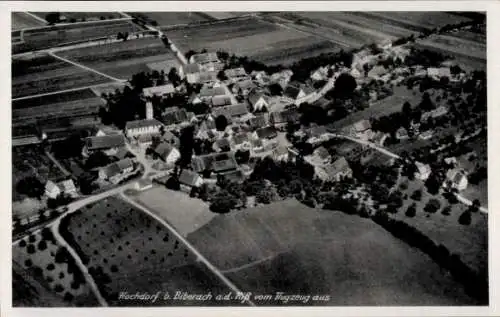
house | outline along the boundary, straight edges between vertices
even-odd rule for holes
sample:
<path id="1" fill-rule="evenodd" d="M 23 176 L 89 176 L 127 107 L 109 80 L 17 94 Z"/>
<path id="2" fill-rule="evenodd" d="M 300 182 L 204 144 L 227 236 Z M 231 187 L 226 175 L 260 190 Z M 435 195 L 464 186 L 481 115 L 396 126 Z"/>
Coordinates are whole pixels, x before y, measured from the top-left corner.
<path id="1" fill-rule="evenodd" d="M 371 124 L 369 120 L 365 119 L 364 119 L 355 123 L 352 127 L 352 131 L 355 136 L 359 138 L 364 140 L 368 140 L 372 137 L 373 133 L 371 129 Z"/>
<path id="2" fill-rule="evenodd" d="M 418 162 L 415 163 L 417 170 L 417 172 L 415 172 L 415 177 L 423 181 L 427 180 L 430 175 L 432 171 L 430 166 L 427 164 L 425 164 Z"/>
<path id="3" fill-rule="evenodd" d="M 182 187 L 184 186 L 189 190 L 194 187 L 199 187 L 203 184 L 203 180 L 198 173 L 186 169 L 182 169 L 178 179 L 181 186 Z"/>
<path id="4" fill-rule="evenodd" d="M 135 189 L 139 191 L 144 191 L 153 187 L 153 184 L 151 180 L 147 179 L 139 179 L 135 184 Z"/>
<path id="5" fill-rule="evenodd" d="M 331 156 L 327 149 L 325 147 L 321 146 L 314 150 L 313 155 L 317 160 L 319 162 L 322 164 L 326 164 L 331 161 Z"/>
<path id="6" fill-rule="evenodd" d="M 277 161 L 287 161 L 289 157 L 289 152 L 287 148 L 283 146 L 278 146 L 273 150 L 272 155 L 273 159 Z"/>
<path id="7" fill-rule="evenodd" d="M 248 113 L 248 109 L 246 104 L 238 104 L 234 105 L 230 105 L 219 107 L 212 109 L 212 114 L 214 118 L 216 118 L 220 115 L 221 115 L 225 116 L 230 122 L 233 118 L 240 117 Z"/>
<path id="8" fill-rule="evenodd" d="M 457 168 L 448 171 L 446 175 L 447 181 L 443 182 L 443 186 L 447 187 L 449 182 L 450 183 L 452 188 L 454 188 L 458 190 L 459 191 L 465 190 L 468 186 L 468 182 L 467 177 L 465 171 Z"/>
<path id="9" fill-rule="evenodd" d="M 368 72 L 367 77 L 375 79 L 380 79 L 385 75 L 386 75 L 388 71 L 384 66 L 378 65 L 376 66 L 375 66 Z"/>
<path id="10" fill-rule="evenodd" d="M 219 152 L 226 152 L 231 150 L 231 148 L 229 140 L 226 138 L 222 138 L 215 141 L 212 147 L 214 151 Z"/>
<path id="11" fill-rule="evenodd" d="M 200 104 L 203 102 L 199 96 L 194 92 L 193 92 L 188 99 L 188 103 L 191 104 L 195 105 Z"/>
<path id="12" fill-rule="evenodd" d="M 328 78 L 328 72 L 329 68 L 326 66 L 324 66 L 319 68 L 310 75 L 310 77 L 311 79 L 316 81 L 327 80 Z"/>
<path id="13" fill-rule="evenodd" d="M 174 145 L 177 148 L 180 142 L 179 138 L 171 132 L 170 131 L 166 131 L 160 136 L 160 140 L 163 142 Z"/>
<path id="14" fill-rule="evenodd" d="M 427 70 L 422 68 L 417 68 L 416 70 L 415 68 L 414 76 L 419 77 L 425 77 L 429 74 L 427 74 Z"/>
<path id="15" fill-rule="evenodd" d="M 253 151 L 257 153 L 265 151 L 264 150 L 264 141 L 263 143 L 262 139 L 252 139 L 251 144 L 251 148 L 252 146 Z"/>
<path id="16" fill-rule="evenodd" d="M 328 181 L 338 181 L 344 178 L 348 178 L 352 177 L 352 171 L 347 161 L 344 157 L 341 157 L 332 163 L 324 166 L 314 166 L 316 176 L 321 180 L 325 182 Z"/>
<path id="17" fill-rule="evenodd" d="M 189 63 L 194 63 L 202 65 L 212 63 L 218 63 L 219 61 L 218 57 L 216 52 L 206 52 L 208 53 L 193 54 L 189 59 Z"/>
<path id="18" fill-rule="evenodd" d="M 47 181 L 45 188 L 45 195 L 50 198 L 54 199 L 58 197 L 61 193 L 61 190 L 58 185 L 57 185 L 53 182 L 49 180 L 50 181 Z"/>
<path id="19" fill-rule="evenodd" d="M 113 156 L 119 160 L 121 160 L 128 157 L 134 157 L 134 155 L 128 151 L 125 147 L 121 148 L 113 155 Z"/>
<path id="20" fill-rule="evenodd" d="M 248 98 L 249 102 L 252 107 L 252 111 L 259 111 L 268 110 L 269 104 L 269 96 L 268 96 L 261 92 L 253 91 L 249 93 Z"/>
<path id="21" fill-rule="evenodd" d="M 74 183 L 72 179 L 67 179 L 69 180 L 65 180 L 59 183 L 59 187 L 61 188 L 61 191 L 68 195 L 75 195 L 76 193 L 76 188 Z"/>
<path id="22" fill-rule="evenodd" d="M 217 82 L 217 72 L 215 71 L 204 71 L 200 73 L 199 72 L 199 77 L 198 82 L 202 84 L 208 83 L 212 83 Z"/>
<path id="23" fill-rule="evenodd" d="M 125 132 L 127 137 L 131 137 L 138 136 L 144 134 L 148 134 L 159 133 L 162 123 L 155 119 L 143 119 L 145 120 L 140 120 L 128 121 L 125 126 Z"/>
<path id="24" fill-rule="evenodd" d="M 199 94 L 199 98 L 203 101 L 207 101 L 212 99 L 213 97 L 218 96 L 225 96 L 226 94 L 226 89 L 223 87 L 209 87 L 205 85 L 201 89 Z"/>
<path id="25" fill-rule="evenodd" d="M 151 101 L 147 101 L 145 106 L 146 108 L 146 119 L 153 119 L 154 115 L 154 111 L 153 106 Z"/>
<path id="26" fill-rule="evenodd" d="M 200 65 L 196 64 L 186 64 L 188 65 L 181 66 L 179 70 L 179 76 L 182 78 L 186 78 L 187 82 L 191 84 L 198 83 L 200 80 L 200 76 L 201 70 Z"/>
<path id="27" fill-rule="evenodd" d="M 154 97 L 152 96 L 166 97 L 171 95 L 175 93 L 175 89 L 173 85 L 171 84 L 167 84 L 165 85 L 157 86 L 145 88 L 143 88 L 143 93 L 144 97 L 149 98 Z"/>
<path id="28" fill-rule="evenodd" d="M 298 122 L 300 118 L 300 114 L 297 109 L 286 109 L 286 110 L 278 112 L 271 112 L 270 115 L 270 123 L 274 125 L 276 128 L 280 128 L 284 126 L 289 122 Z"/>
<path id="29" fill-rule="evenodd" d="M 269 114 L 267 113 L 261 113 L 257 114 L 248 120 L 249 124 L 252 129 L 256 129 L 265 127 L 269 125 Z"/>
<path id="30" fill-rule="evenodd" d="M 428 69 L 427 67 L 427 75 L 432 78 L 437 80 L 441 78 L 442 77 L 446 77 L 450 78 L 451 76 L 451 71 L 449 67 L 443 67 L 437 68 L 433 67 L 429 67 Z"/>
<path id="31" fill-rule="evenodd" d="M 165 126 L 165 130 L 171 130 L 175 128 L 179 125 L 183 123 L 188 123 L 189 120 L 187 111 L 185 109 L 181 109 L 174 107 L 170 108 L 166 108 L 168 109 L 162 114 L 162 121 Z"/>
<path id="32" fill-rule="evenodd" d="M 231 141 L 235 150 L 247 150 L 251 147 L 250 140 L 249 136 L 247 132 L 242 132 L 234 134 L 233 134 L 231 138 Z"/>
<path id="33" fill-rule="evenodd" d="M 234 81 L 238 81 L 242 79 L 246 79 L 249 77 L 248 76 L 244 68 L 242 67 L 237 67 L 239 68 L 226 69 L 224 72 L 225 75 L 229 80 Z"/>
<path id="34" fill-rule="evenodd" d="M 400 140 L 404 139 L 408 139 L 409 137 L 408 132 L 404 127 L 400 127 L 396 132 L 396 138 Z"/>
<path id="35" fill-rule="evenodd" d="M 85 144 L 83 148 L 82 153 L 85 157 L 97 151 L 102 151 L 108 155 L 114 155 L 117 151 L 125 146 L 125 140 L 124 136 L 120 134 L 114 135 L 107 135 L 101 136 L 89 137 L 85 140 Z"/>
<path id="36" fill-rule="evenodd" d="M 309 143 L 313 143 L 325 141 L 329 138 L 327 136 L 329 132 L 325 126 L 314 126 L 309 129 L 305 131 L 305 133 L 308 139 L 307 142 Z"/>
<path id="37" fill-rule="evenodd" d="M 164 142 L 162 142 L 156 146 L 153 151 L 157 157 L 168 164 L 174 164 L 180 157 L 180 153 L 178 149 L 171 144 Z"/>
<path id="38" fill-rule="evenodd" d="M 211 103 L 213 107 L 218 107 L 231 105 L 232 103 L 230 96 L 222 95 L 220 96 L 215 96 L 211 98 Z"/>
<path id="39" fill-rule="evenodd" d="M 125 174 L 129 173 L 134 170 L 134 165 L 132 160 L 128 158 L 112 163 L 104 167 L 99 170 L 99 178 L 103 180 L 107 180 L 114 184 L 117 184 Z"/>
<path id="40" fill-rule="evenodd" d="M 297 105 L 299 105 L 307 100 L 307 99 L 311 94 L 315 93 L 314 89 L 309 86 L 304 84 L 295 83 L 291 83 L 285 88 L 284 93 L 284 97 L 288 99 L 289 101 L 294 103 Z"/>
<path id="41" fill-rule="evenodd" d="M 433 132 L 432 130 L 428 130 L 426 131 L 425 131 L 420 134 L 419 133 L 419 138 L 423 140 L 427 140 L 431 138 L 433 136 Z"/>
<path id="42" fill-rule="evenodd" d="M 261 128 L 256 130 L 252 135 L 254 139 L 272 139 L 276 137 L 277 137 L 277 130 L 272 126 L 266 126 L 268 127 Z"/>
<path id="43" fill-rule="evenodd" d="M 153 143 L 153 139 L 156 137 L 157 138 L 159 138 L 161 134 L 159 133 L 153 133 L 149 134 L 143 134 L 135 137 L 135 140 L 138 146 L 145 148 L 148 147 Z"/>
<path id="44" fill-rule="evenodd" d="M 256 88 L 256 87 L 252 80 L 248 79 L 247 80 L 243 80 L 238 82 L 234 84 L 233 89 L 233 93 L 238 94 L 243 96 L 247 96 L 250 92 L 252 90 Z"/>
<path id="45" fill-rule="evenodd" d="M 219 173 L 237 169 L 238 165 L 234 156 L 234 152 L 222 152 L 220 153 L 214 153 L 196 156 L 193 156 L 191 163 L 193 170 L 198 173 L 205 171 L 212 171 L 216 173 Z"/>

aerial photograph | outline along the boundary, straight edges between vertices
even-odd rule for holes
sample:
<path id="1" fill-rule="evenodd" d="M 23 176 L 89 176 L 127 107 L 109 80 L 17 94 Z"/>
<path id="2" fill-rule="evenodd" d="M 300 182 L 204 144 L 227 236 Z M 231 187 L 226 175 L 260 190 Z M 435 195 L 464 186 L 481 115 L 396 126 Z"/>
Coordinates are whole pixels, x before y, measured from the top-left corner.
<path id="1" fill-rule="evenodd" d="M 489 306 L 490 287 L 488 271 L 488 195 L 486 47 L 486 12 L 426 11 L 136 12 L 55 12 L 11 11 L 12 307 L 340 306 Z"/>

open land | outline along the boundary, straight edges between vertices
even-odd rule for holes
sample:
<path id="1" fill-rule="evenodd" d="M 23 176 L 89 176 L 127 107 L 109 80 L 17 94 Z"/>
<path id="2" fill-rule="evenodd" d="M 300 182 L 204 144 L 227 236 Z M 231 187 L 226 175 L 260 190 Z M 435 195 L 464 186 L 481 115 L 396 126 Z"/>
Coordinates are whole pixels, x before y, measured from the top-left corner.
<path id="1" fill-rule="evenodd" d="M 213 212 L 209 211 L 208 204 L 198 199 L 193 199 L 184 193 L 167 189 L 164 187 L 156 187 L 139 194 L 137 201 L 152 210 L 160 217 L 172 225 L 181 235 L 185 236 L 203 226 L 216 216 Z"/>
<path id="2" fill-rule="evenodd" d="M 60 12 L 61 16 L 65 17 L 67 22 L 75 22 L 92 21 L 112 19 L 123 18 L 120 14 L 116 12 Z M 33 14 L 40 17 L 40 18 L 45 19 L 47 12 L 31 12 Z"/>
<path id="3" fill-rule="evenodd" d="M 110 276 L 110 283 L 104 283 L 99 279 L 95 280 L 111 306 L 127 306 L 144 305 L 144 301 L 119 301 L 118 292 L 126 290 L 131 293 L 142 292 L 152 292 L 158 290 L 167 291 L 172 294 L 181 289 L 191 293 L 221 293 L 227 290 L 215 277 L 209 274 L 207 269 L 197 262 L 195 257 L 170 231 L 142 212 L 136 209 L 119 199 L 111 197 L 85 207 L 80 211 L 69 215 L 61 232 L 67 241 L 71 242 L 81 257 L 88 259 L 89 272 L 95 276 L 92 272 L 98 267 L 102 267 L 105 274 Z M 167 302 L 160 300 L 153 305 L 175 304 L 180 305 L 197 304 L 189 301 Z M 203 302 L 207 305 L 215 304 L 212 302 Z"/>
<path id="4" fill-rule="evenodd" d="M 13 54 L 36 50 L 40 50 L 67 44 L 106 37 L 115 37 L 120 32 L 127 32 L 132 33 L 142 31 L 139 27 L 128 21 L 118 20 L 116 21 L 111 20 L 107 21 L 101 21 L 93 23 L 77 24 L 73 24 L 58 26 L 50 26 L 42 28 L 34 29 L 23 32 L 23 37 L 24 43 L 13 45 L 12 50 Z"/>
<path id="5" fill-rule="evenodd" d="M 70 266 L 66 263 L 60 263 L 56 258 L 59 246 L 56 240 L 45 239 L 40 233 L 29 236 L 23 238 L 23 242 L 19 243 L 12 247 L 13 267 L 16 277 L 25 288 L 31 291 L 34 296 L 28 301 L 23 299 L 30 297 L 25 294 L 18 297 L 14 297 L 19 306 L 45 306 L 46 304 L 38 305 L 47 299 L 51 306 L 57 303 L 62 306 L 95 306 L 98 302 L 85 281 L 81 281 L 75 284 L 75 268 Z M 41 269 L 41 274 L 35 274 L 36 268 Z M 70 294 L 71 300 L 69 300 L 66 294 Z M 53 297 L 57 297 L 54 301 Z"/>
<path id="6" fill-rule="evenodd" d="M 45 54 L 40 54 L 33 57 L 14 58 L 12 64 L 12 98 L 16 98 L 54 92 L 62 90 L 71 89 L 108 82 L 110 80 L 100 75 L 70 64 Z"/>
<path id="7" fill-rule="evenodd" d="M 330 296 L 330 301 L 307 304 L 326 305 L 451 305 L 470 301 L 457 284 L 448 276 L 443 274 L 438 266 L 428 256 L 398 240 L 369 220 L 346 215 L 339 212 L 315 210 L 302 205 L 293 199 L 215 218 L 207 225 L 188 236 L 189 240 L 243 290 L 270 295 L 282 291 L 288 294 L 313 294 Z M 280 305 L 275 300 L 267 305 Z M 221 241 L 231 241 L 231 243 L 218 243 Z"/>
<path id="8" fill-rule="evenodd" d="M 12 12 L 11 19 L 12 17 L 12 30 L 16 30 L 41 26 L 43 26 L 47 24 L 23 12 Z"/>
<path id="9" fill-rule="evenodd" d="M 138 39 L 131 39 L 127 41 L 107 44 L 91 47 L 75 49 L 57 53 L 62 57 L 84 65 L 90 67 L 108 75 L 123 79 L 130 79 L 132 75 L 143 71 L 147 72 L 151 70 L 146 66 L 151 63 L 169 60 L 173 63 L 178 63 L 174 54 L 157 38 L 142 38 Z"/>
<path id="10" fill-rule="evenodd" d="M 243 19 L 224 21 L 208 25 L 184 27 L 166 30 L 167 36 L 184 52 L 191 50 L 224 50 L 239 56 L 248 56 L 254 59 L 267 64 L 288 64 L 308 56 L 313 56 L 325 52 L 330 52 L 341 48 L 333 43 L 292 29 L 288 29 L 259 19 L 249 17 Z"/>

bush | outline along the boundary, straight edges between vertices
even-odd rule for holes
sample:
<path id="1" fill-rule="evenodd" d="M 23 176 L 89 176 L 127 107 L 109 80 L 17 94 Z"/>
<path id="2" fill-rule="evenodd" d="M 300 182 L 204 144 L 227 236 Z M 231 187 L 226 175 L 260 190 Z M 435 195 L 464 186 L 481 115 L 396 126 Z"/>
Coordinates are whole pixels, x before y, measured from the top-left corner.
<path id="1" fill-rule="evenodd" d="M 118 267 L 116 265 L 113 265 L 110 267 L 110 271 L 114 273 L 118 272 Z"/>
<path id="2" fill-rule="evenodd" d="M 442 214 L 447 216 L 451 214 L 451 208 L 452 210 L 451 206 L 447 205 L 449 206 L 444 207 L 442 211 Z"/>
<path id="3" fill-rule="evenodd" d="M 67 292 L 66 292 L 64 296 L 64 300 L 67 301 L 72 301 L 74 297 L 71 293 Z"/>
<path id="4" fill-rule="evenodd" d="M 32 243 L 36 242 L 36 236 L 32 234 L 30 234 L 28 240 L 31 244 Z"/>
<path id="5" fill-rule="evenodd" d="M 26 259 L 24 263 L 26 267 L 31 267 L 32 265 L 32 261 L 30 259 Z"/>
<path id="6" fill-rule="evenodd" d="M 55 269 L 55 265 L 53 263 L 49 263 L 51 264 L 48 264 L 46 268 L 47 268 L 48 271 L 53 271 Z"/>
<path id="7" fill-rule="evenodd" d="M 55 285 L 54 290 L 59 293 L 64 291 L 64 287 L 60 284 L 56 284 L 58 285 Z"/>
<path id="8" fill-rule="evenodd" d="M 29 244 L 27 247 L 27 250 L 28 254 L 32 254 L 36 252 L 35 246 L 33 244 Z"/>
<path id="9" fill-rule="evenodd" d="M 430 199 L 424 208 L 424 212 L 425 211 L 429 213 L 434 213 L 438 211 L 441 206 L 441 203 L 436 199 Z"/>
<path id="10" fill-rule="evenodd" d="M 416 190 L 412 193 L 411 198 L 412 200 L 419 201 L 422 199 L 422 190 L 418 189 L 420 190 Z"/>
<path id="11" fill-rule="evenodd" d="M 41 267 L 35 266 L 33 272 L 35 277 L 43 277 L 43 269 Z"/>
<path id="12" fill-rule="evenodd" d="M 458 220 L 459 224 L 464 225 L 470 225 L 472 219 L 471 214 L 470 212 L 466 210 L 460 216 Z"/>
<path id="13" fill-rule="evenodd" d="M 19 242 L 19 246 L 23 248 L 26 247 L 27 244 L 25 240 L 24 239 Z"/>
<path id="14" fill-rule="evenodd" d="M 405 213 L 406 216 L 411 218 L 416 216 L 416 204 L 414 203 L 410 205 L 407 209 Z"/>
<path id="15" fill-rule="evenodd" d="M 38 244 L 38 248 L 41 252 L 42 251 L 47 249 L 47 243 L 43 240 L 41 240 Z"/>

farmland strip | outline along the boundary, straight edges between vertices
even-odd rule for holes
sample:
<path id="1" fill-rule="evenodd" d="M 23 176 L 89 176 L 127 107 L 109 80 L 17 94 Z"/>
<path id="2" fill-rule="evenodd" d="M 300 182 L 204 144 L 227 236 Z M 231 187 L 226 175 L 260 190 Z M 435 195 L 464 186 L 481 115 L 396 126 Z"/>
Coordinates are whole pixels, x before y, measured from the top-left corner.
<path id="1" fill-rule="evenodd" d="M 72 61 L 62 57 L 58 56 L 55 54 L 51 52 L 49 54 L 54 57 L 64 61 L 73 65 L 89 71 L 93 72 L 102 76 L 110 79 L 116 81 L 121 82 L 125 82 L 127 81 L 123 79 L 119 79 L 108 75 L 91 68 L 78 63 Z"/>

